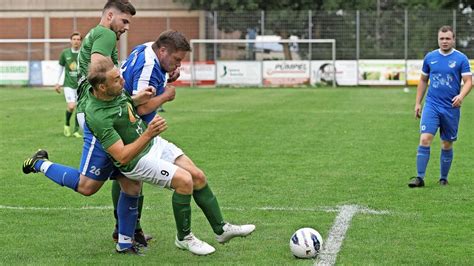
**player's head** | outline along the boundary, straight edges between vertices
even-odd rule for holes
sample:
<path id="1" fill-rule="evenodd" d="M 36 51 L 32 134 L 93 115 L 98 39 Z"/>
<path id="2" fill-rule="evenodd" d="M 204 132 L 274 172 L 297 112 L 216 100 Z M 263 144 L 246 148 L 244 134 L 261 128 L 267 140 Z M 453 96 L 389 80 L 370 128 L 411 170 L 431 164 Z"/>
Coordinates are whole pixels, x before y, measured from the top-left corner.
<path id="1" fill-rule="evenodd" d="M 450 52 L 453 48 L 455 44 L 455 34 L 451 26 L 442 26 L 438 31 L 438 44 L 440 48 L 443 52 Z"/>
<path id="2" fill-rule="evenodd" d="M 112 97 L 120 95 L 122 91 L 124 81 L 120 74 L 119 69 L 113 64 L 112 60 L 108 57 L 104 57 L 91 63 L 89 67 L 88 76 L 88 80 L 94 90 L 100 94 L 108 97 Z"/>
<path id="3" fill-rule="evenodd" d="M 103 9 L 102 20 L 106 20 L 105 21 L 110 28 L 110 29 L 115 32 L 118 40 L 122 34 L 128 31 L 131 19 L 136 13 L 135 7 L 127 0 L 108 0 Z"/>
<path id="4" fill-rule="evenodd" d="M 177 68 L 181 66 L 181 62 L 185 57 L 187 52 L 191 51 L 190 45 L 188 41 L 183 34 L 177 31 L 173 30 L 169 30 L 161 33 L 157 40 L 153 44 L 154 49 L 160 62 L 161 67 L 167 72 L 172 72 Z"/>
<path id="5" fill-rule="evenodd" d="M 80 33 L 76 31 L 75 31 L 70 35 L 70 39 L 71 47 L 75 49 L 79 49 L 81 45 L 82 39 L 82 37 Z"/>

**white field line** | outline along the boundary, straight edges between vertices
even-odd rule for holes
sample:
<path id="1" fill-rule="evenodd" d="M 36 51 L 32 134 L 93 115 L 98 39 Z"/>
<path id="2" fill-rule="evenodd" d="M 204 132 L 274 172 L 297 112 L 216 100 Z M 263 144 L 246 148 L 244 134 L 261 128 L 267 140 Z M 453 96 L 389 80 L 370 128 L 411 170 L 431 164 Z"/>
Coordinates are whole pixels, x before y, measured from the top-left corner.
<path id="1" fill-rule="evenodd" d="M 331 207 L 301 208 L 293 207 L 281 207 L 269 206 L 249 208 L 225 207 L 221 208 L 224 210 L 237 211 L 246 211 L 250 210 L 257 211 L 303 212 L 338 212 L 338 214 L 326 240 L 323 242 L 323 248 L 314 265 L 321 266 L 331 266 L 335 264 L 338 252 L 339 252 L 353 216 L 358 213 L 369 214 L 374 214 L 378 215 L 389 214 L 389 211 L 381 211 L 373 210 L 363 206 L 355 205 L 341 205 L 343 206 Z M 114 208 L 111 205 L 107 206 L 93 206 L 71 207 L 44 207 L 22 206 L 12 206 L 0 205 L 0 210 L 34 211 L 68 211 L 91 210 L 110 210 Z M 154 209 L 151 207 L 144 207 L 144 209 Z"/>
<path id="2" fill-rule="evenodd" d="M 388 211 L 379 211 L 368 209 L 368 208 L 356 205 L 344 205 L 339 207 L 340 210 L 326 240 L 323 244 L 323 249 L 317 259 L 314 265 L 321 266 L 330 266 L 335 265 L 336 261 L 337 255 L 340 250 L 347 231 L 350 225 L 352 219 L 354 215 L 358 213 L 375 214 L 388 214 Z"/>

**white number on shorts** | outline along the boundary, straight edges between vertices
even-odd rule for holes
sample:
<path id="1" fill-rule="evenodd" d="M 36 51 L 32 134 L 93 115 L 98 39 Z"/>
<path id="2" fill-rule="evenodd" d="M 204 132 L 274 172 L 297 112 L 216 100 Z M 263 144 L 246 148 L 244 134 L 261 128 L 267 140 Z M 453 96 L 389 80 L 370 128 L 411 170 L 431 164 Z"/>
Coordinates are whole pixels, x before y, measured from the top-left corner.
<path id="1" fill-rule="evenodd" d="M 165 170 L 162 170 L 161 173 L 161 175 L 165 176 L 169 176 L 169 172 Z"/>
<path id="2" fill-rule="evenodd" d="M 102 169 L 98 168 L 94 167 L 96 166 L 91 166 L 91 170 L 89 172 L 97 176 L 101 175 L 100 174 L 100 170 Z"/>

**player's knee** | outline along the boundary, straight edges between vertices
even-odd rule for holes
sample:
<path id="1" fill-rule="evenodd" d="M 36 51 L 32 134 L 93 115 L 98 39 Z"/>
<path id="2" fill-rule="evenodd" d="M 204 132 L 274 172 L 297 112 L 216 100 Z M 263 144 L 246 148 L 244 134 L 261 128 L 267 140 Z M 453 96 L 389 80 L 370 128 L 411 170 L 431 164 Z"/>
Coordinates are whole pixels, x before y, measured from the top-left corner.
<path id="1" fill-rule="evenodd" d="M 194 187 L 200 188 L 204 186 L 207 182 L 206 176 L 202 170 L 197 168 L 192 174 L 193 178 L 193 183 Z"/>
<path id="2" fill-rule="evenodd" d="M 193 190 L 193 180 L 191 175 L 189 172 L 179 169 L 176 173 L 172 180 L 172 186 L 175 190 L 177 192 L 181 194 L 192 194 Z"/>
<path id="3" fill-rule="evenodd" d="M 78 187 L 77 193 L 78 192 L 83 195 L 86 196 L 91 196 L 95 194 L 95 193 L 99 190 L 93 187 Z"/>

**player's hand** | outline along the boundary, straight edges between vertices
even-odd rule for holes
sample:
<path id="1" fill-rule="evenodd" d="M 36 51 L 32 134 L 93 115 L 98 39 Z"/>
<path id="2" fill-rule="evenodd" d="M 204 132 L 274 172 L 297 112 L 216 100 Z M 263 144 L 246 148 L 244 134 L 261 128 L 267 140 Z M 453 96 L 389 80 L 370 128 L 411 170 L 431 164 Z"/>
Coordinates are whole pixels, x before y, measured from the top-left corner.
<path id="1" fill-rule="evenodd" d="M 460 95 L 455 96 L 452 100 L 452 107 L 456 107 L 457 108 L 461 107 L 463 101 L 463 97 Z"/>
<path id="2" fill-rule="evenodd" d="M 421 118 L 421 104 L 416 104 L 414 109 L 415 115 L 416 120 L 417 118 Z"/>
<path id="3" fill-rule="evenodd" d="M 155 96 L 156 89 L 154 87 L 150 86 L 140 91 L 135 95 L 134 94 L 133 100 L 136 106 L 138 106 L 147 103 L 151 98 Z"/>
<path id="4" fill-rule="evenodd" d="M 153 119 L 148 125 L 148 126 L 145 132 L 146 134 L 150 134 L 151 137 L 154 137 L 160 134 L 166 130 L 167 128 L 167 124 L 165 119 L 158 115 L 156 115 Z"/>
<path id="5" fill-rule="evenodd" d="M 59 95 L 61 92 L 61 86 L 58 84 L 56 84 L 55 86 L 55 90 Z"/>
<path id="6" fill-rule="evenodd" d="M 174 86 L 167 84 L 164 91 L 162 95 L 166 100 L 167 101 L 171 101 L 175 99 L 176 94 L 176 90 Z"/>
<path id="7" fill-rule="evenodd" d="M 169 77 L 167 81 L 167 82 L 171 83 L 175 81 L 179 78 L 180 74 L 180 69 L 178 68 L 173 71 L 169 73 Z"/>

